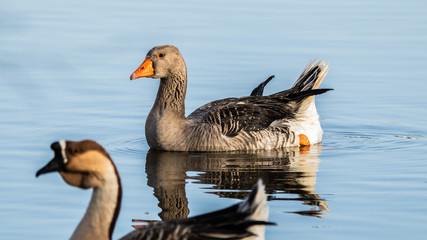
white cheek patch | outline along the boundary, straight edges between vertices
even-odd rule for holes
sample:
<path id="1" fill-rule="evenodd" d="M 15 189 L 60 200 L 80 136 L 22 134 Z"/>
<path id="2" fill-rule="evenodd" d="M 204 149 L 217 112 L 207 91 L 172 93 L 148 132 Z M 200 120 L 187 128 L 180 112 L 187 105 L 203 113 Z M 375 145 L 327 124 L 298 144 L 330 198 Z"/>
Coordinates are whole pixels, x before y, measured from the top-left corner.
<path id="1" fill-rule="evenodd" d="M 61 151 L 64 162 L 65 165 L 68 161 L 65 151 L 66 147 L 66 141 L 64 140 L 60 140 L 59 143 L 61 147 Z"/>

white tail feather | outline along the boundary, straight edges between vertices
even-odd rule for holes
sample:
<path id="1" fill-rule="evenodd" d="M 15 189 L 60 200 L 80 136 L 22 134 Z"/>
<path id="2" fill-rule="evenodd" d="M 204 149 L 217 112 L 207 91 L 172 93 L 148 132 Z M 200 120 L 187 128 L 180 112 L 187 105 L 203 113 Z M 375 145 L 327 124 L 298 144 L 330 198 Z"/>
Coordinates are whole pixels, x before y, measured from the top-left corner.
<path id="1" fill-rule="evenodd" d="M 321 60 L 315 64 L 315 60 L 311 60 L 306 66 L 295 83 L 292 88 L 295 88 L 299 90 L 299 91 L 303 91 L 313 89 L 318 89 L 318 88 L 326 75 L 328 71 L 328 64 L 322 60 Z M 316 68 L 318 68 L 321 72 L 317 71 L 313 72 L 311 71 Z"/>

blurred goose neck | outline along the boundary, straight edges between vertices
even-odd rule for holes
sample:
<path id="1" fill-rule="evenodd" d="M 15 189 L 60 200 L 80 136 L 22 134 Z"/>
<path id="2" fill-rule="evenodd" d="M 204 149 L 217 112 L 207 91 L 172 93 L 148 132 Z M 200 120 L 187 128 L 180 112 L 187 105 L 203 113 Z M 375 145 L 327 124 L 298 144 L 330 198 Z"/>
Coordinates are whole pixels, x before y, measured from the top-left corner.
<path id="1" fill-rule="evenodd" d="M 119 176 L 114 166 L 113 169 L 115 171 L 110 171 L 103 181 L 103 184 L 99 187 L 94 188 L 90 202 L 86 212 L 83 218 L 75 230 L 71 238 L 69 239 L 102 239 L 111 240 L 113 232 L 120 208 L 121 204 L 122 190 Z"/>

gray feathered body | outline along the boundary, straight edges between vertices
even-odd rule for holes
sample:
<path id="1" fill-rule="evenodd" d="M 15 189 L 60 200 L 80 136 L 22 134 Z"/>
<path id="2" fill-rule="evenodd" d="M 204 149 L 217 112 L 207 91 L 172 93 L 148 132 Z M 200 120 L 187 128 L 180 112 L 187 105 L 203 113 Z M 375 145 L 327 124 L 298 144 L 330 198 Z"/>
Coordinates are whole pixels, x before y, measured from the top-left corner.
<path id="1" fill-rule="evenodd" d="M 268 96 L 251 96 L 239 98 L 228 98 L 214 101 L 199 108 L 192 113 L 185 119 L 163 119 L 158 122 L 170 126 L 166 128 L 159 128 L 167 131 L 162 133 L 157 130 L 156 134 L 164 135 L 162 142 L 153 144 L 156 148 L 173 151 L 222 151 L 268 149 L 274 149 L 299 145 L 299 134 L 313 135 L 311 143 L 320 143 L 322 132 L 318 118 L 313 96 L 328 91 L 328 89 L 315 89 L 301 90 L 295 88 Z M 319 72 L 323 70 L 317 67 Z"/>
<path id="2" fill-rule="evenodd" d="M 273 78 L 271 77 L 265 81 L 252 92 L 252 96 L 237 98 L 229 98 L 213 101 L 197 109 L 186 118 L 185 113 L 185 99 L 187 79 L 186 67 L 183 59 L 177 48 L 167 45 L 153 48 L 147 56 L 153 61 L 155 72 L 154 78 L 160 78 L 160 85 L 154 105 L 147 118 L 146 125 L 146 133 L 147 141 L 151 148 L 170 151 L 223 151 L 269 149 L 275 149 L 300 145 L 300 136 L 305 135 L 311 144 L 319 143 L 323 134 L 314 101 L 314 96 L 332 89 L 317 89 L 329 69 L 324 61 L 312 62 L 308 64 L 292 88 L 267 96 L 262 96 L 264 86 Z M 160 54 L 164 54 L 163 59 L 156 58 Z"/>

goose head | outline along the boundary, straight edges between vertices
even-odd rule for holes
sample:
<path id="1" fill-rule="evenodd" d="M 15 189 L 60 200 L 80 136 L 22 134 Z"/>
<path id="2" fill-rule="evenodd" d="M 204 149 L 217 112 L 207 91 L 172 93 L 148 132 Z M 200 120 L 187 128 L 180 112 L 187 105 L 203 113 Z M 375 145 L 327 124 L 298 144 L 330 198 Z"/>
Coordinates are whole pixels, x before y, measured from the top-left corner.
<path id="1" fill-rule="evenodd" d="M 61 140 L 61 141 L 52 143 L 51 148 L 54 152 L 54 158 L 36 173 L 36 178 L 40 175 L 55 171 L 59 172 L 64 181 L 73 186 L 85 189 L 99 187 L 103 185 L 106 179 L 111 174 L 116 175 L 117 173 L 116 169 L 109 155 L 103 147 L 94 141 L 90 140 L 78 141 L 70 141 Z"/>
<path id="2" fill-rule="evenodd" d="M 181 54 L 178 49 L 174 46 L 170 45 L 161 45 L 153 48 L 147 53 L 146 58 L 142 64 L 138 68 L 130 77 L 131 80 L 144 77 L 156 78 L 167 78 L 170 76 L 178 74 L 186 74 L 186 68 L 185 63 Z"/>

